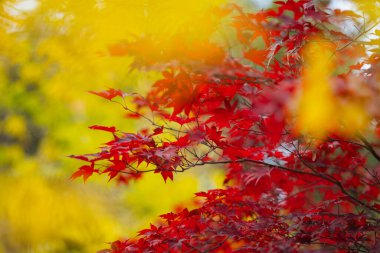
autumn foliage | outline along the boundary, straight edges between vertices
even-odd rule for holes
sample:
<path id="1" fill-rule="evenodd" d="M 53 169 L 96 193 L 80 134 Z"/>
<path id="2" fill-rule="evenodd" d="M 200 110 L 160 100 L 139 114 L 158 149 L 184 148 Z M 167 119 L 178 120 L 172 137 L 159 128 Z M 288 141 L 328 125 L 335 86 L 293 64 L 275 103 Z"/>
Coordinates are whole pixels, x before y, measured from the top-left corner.
<path id="1" fill-rule="evenodd" d="M 151 126 L 136 133 L 124 132 L 114 127 L 92 126 L 91 129 L 109 132 L 112 137 L 97 153 L 71 156 L 85 163 L 72 177 L 81 177 L 85 180 L 93 174 L 103 174 L 122 183 L 137 179 L 150 172 L 160 174 L 164 180 L 175 180 L 175 175 L 200 166 L 206 170 L 224 166 L 226 170 L 224 188 L 195 193 L 200 203 L 198 208 L 161 215 L 162 223 L 140 231 L 137 237 L 113 242 L 105 252 L 345 252 L 380 252 L 379 224 L 380 164 L 379 144 L 380 98 L 379 31 L 374 31 L 376 20 L 363 21 L 366 17 L 351 11 L 332 10 L 308 0 L 276 2 L 276 8 L 252 13 L 236 5 L 228 5 L 222 8 L 224 15 L 230 15 L 241 51 L 239 56 L 234 55 L 226 48 L 219 62 L 199 61 L 198 56 L 188 61 L 167 61 L 161 79 L 155 83 L 146 95 L 130 94 L 114 89 L 92 93 L 121 105 L 128 117 L 146 122 Z M 343 29 L 348 22 L 358 27 L 357 33 L 348 32 Z M 373 33 L 364 43 L 359 41 L 366 33 Z M 221 47 L 215 45 L 214 51 L 218 51 Z"/>

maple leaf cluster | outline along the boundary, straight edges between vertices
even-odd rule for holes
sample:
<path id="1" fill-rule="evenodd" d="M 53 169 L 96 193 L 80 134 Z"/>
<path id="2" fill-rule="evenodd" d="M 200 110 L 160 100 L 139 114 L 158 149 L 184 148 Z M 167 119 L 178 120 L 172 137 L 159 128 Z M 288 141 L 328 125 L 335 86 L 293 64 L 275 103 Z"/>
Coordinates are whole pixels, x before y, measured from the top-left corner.
<path id="1" fill-rule="evenodd" d="M 97 153 L 71 157 L 87 162 L 72 176 L 86 179 L 94 173 L 105 174 L 125 184 L 148 172 L 160 173 L 164 180 L 173 180 L 175 174 L 200 166 L 209 169 L 218 166 L 226 166 L 225 188 L 196 193 L 202 201 L 198 208 L 161 215 L 162 223 L 139 232 L 138 237 L 112 243 L 107 252 L 340 252 L 378 252 L 380 248 L 379 198 L 380 186 L 379 124 L 380 120 L 379 101 L 379 50 L 368 53 L 365 43 L 353 43 L 353 38 L 342 31 L 342 22 L 350 21 L 359 25 L 362 17 L 353 12 L 323 9 L 314 5 L 313 1 L 277 1 L 277 8 L 250 13 L 235 5 L 229 6 L 238 41 L 243 49 L 243 58 L 233 57 L 227 53 L 219 65 L 194 69 L 184 64 L 180 66 L 174 64 L 162 73 L 162 79 L 156 82 L 146 96 L 127 94 L 115 89 L 92 93 L 121 104 L 129 117 L 148 121 L 152 127 L 136 133 L 127 133 L 113 127 L 95 126 L 90 128 L 109 132 L 114 137 Z M 297 97 L 305 66 L 303 52 L 308 43 L 319 43 L 316 38 L 330 42 L 336 60 L 347 67 L 347 71 L 331 75 L 331 89 L 339 103 L 348 103 L 352 100 L 362 101 L 369 121 L 365 127 L 354 132 L 343 122 L 318 136 L 299 129 L 298 116 L 292 108 Z M 127 97 L 132 99 L 137 109 L 132 111 L 124 102 Z M 260 49 L 256 45 L 259 39 L 265 45 Z M 322 97 L 313 103 L 323 103 Z M 367 44 L 375 44 L 374 39 Z"/>

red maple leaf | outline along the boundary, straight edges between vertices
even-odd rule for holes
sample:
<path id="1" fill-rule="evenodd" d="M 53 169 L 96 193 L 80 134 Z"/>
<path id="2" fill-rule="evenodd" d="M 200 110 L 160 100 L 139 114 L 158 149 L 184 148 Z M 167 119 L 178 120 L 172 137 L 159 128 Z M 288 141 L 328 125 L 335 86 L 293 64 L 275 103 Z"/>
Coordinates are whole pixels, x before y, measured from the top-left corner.
<path id="1" fill-rule="evenodd" d="M 85 183 L 89 177 L 95 172 L 97 173 L 100 172 L 92 167 L 93 166 L 86 165 L 79 167 L 78 171 L 74 172 L 71 177 L 72 180 L 82 176 L 84 181 Z"/>
<path id="2" fill-rule="evenodd" d="M 103 91 L 95 92 L 97 91 L 90 91 L 88 92 L 104 98 L 108 100 L 112 100 L 114 98 L 118 96 L 122 97 L 123 95 L 123 93 L 121 92 L 123 91 L 111 88 L 110 89 Z"/>
<path id="3" fill-rule="evenodd" d="M 102 126 L 95 125 L 88 127 L 91 129 L 104 131 L 114 133 L 116 132 L 116 128 L 114 127 L 108 127 Z"/>

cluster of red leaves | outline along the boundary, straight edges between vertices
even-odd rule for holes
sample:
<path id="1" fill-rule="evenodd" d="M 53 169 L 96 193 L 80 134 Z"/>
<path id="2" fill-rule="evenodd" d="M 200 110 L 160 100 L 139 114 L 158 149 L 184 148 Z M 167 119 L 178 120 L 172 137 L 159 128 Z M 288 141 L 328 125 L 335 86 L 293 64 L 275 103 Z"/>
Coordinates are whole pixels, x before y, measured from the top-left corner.
<path id="1" fill-rule="evenodd" d="M 90 162 L 90 165 L 83 166 L 71 176 L 75 178 L 82 176 L 86 180 L 93 172 L 102 173 L 107 173 L 110 180 L 117 176 L 119 181 L 126 183 L 131 179 L 136 179 L 140 177 L 142 173 L 152 171 L 161 174 L 166 182 L 167 177 L 173 180 L 173 173 L 180 164 L 183 158 L 179 154 L 179 150 L 189 142 L 188 138 L 181 137 L 175 142 L 163 142 L 157 143 L 153 137 L 163 133 L 163 127 L 155 128 L 152 134 L 135 134 L 116 131 L 115 127 L 93 126 L 89 128 L 113 133 L 114 139 L 106 143 L 99 153 L 70 157 Z M 107 161 L 101 167 L 102 171 L 93 168 L 101 161 Z M 146 169 L 150 164 L 154 165 L 155 169 Z"/>
<path id="2" fill-rule="evenodd" d="M 116 177 L 123 183 L 138 178 L 144 173 L 152 171 L 172 180 L 174 173 L 183 172 L 194 167 L 226 165 L 225 189 L 196 193 L 205 199 L 200 208 L 162 215 L 163 223 L 140 232 L 137 238 L 114 242 L 106 252 L 323 252 L 375 252 L 380 250 L 379 229 L 380 157 L 377 151 L 378 143 L 370 143 L 362 133 L 353 139 L 332 133 L 324 140 L 316 140 L 294 133 L 293 121 L 288 112 L 288 104 L 294 97 L 299 81 L 302 64 L 301 50 L 308 40 L 318 35 L 337 43 L 337 54 L 352 54 L 351 44 L 352 38 L 340 31 L 338 23 L 342 19 L 358 19 L 353 13 L 318 9 L 310 0 L 297 1 L 289 0 L 284 2 L 277 2 L 278 9 L 247 13 L 237 6 L 232 7 L 236 16 L 233 23 L 239 40 L 244 50 L 243 55 L 253 63 L 245 66 L 237 59 L 228 57 L 217 66 L 201 71 L 175 67 L 163 72 L 163 78 L 154 84 L 149 94 L 145 97 L 133 95 L 137 110 L 133 111 L 123 105 L 131 117 L 149 121 L 153 127 L 152 132 L 142 131 L 136 134 L 123 132 L 111 127 L 94 126 L 90 128 L 109 132 L 114 136 L 98 153 L 73 157 L 89 163 L 73 174 L 73 178 L 81 176 L 86 179 L 93 173 L 107 173 L 110 179 Z M 346 73 L 340 76 L 341 80 L 348 80 L 350 76 L 359 75 L 364 83 L 370 86 L 380 80 L 378 58 L 376 52 L 369 57 L 361 50 L 355 55 L 350 55 L 360 64 L 370 64 L 370 68 L 362 70 L 355 65 Z M 110 100 L 128 96 L 118 90 L 110 89 L 106 91 L 93 93 Z M 267 46 L 260 50 L 251 46 L 260 37 Z M 379 111 L 373 110 L 370 116 L 379 122 Z M 371 89 L 374 102 L 378 101 L 378 91 Z M 157 119 L 164 123 L 158 124 Z"/>
<path id="3" fill-rule="evenodd" d="M 197 193 L 197 195 L 206 199 L 201 208 L 190 211 L 185 209 L 177 213 L 168 213 L 161 216 L 168 225 L 154 226 L 139 232 L 140 238 L 136 240 L 117 241 L 112 243 L 111 251 L 116 253 L 127 252 L 299 252 L 306 245 L 323 245 L 325 250 L 332 250 L 340 247 L 344 248 L 349 247 L 355 248 L 357 244 L 365 244 L 370 240 L 366 234 L 376 232 L 377 226 L 367 219 L 366 215 L 356 214 L 339 215 L 326 212 L 330 207 L 340 203 L 336 201 L 326 202 L 323 207 L 310 209 L 307 213 L 295 213 L 281 214 L 282 207 L 272 200 L 265 200 L 258 202 L 242 188 L 230 187 L 225 190 L 213 190 Z"/>

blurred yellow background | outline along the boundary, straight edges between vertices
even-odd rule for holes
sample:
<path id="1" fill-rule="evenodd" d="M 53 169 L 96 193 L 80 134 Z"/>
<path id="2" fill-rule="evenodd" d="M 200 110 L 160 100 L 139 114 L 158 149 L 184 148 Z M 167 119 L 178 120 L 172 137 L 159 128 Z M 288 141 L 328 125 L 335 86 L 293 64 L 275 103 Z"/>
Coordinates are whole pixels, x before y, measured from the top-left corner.
<path id="1" fill-rule="evenodd" d="M 105 134 L 88 130 L 87 125 L 114 125 L 125 131 L 133 131 L 138 128 L 138 123 L 125 119 L 121 108 L 86 92 L 90 90 L 103 90 L 109 87 L 119 88 L 127 92 L 136 91 L 143 93 L 160 75 L 158 71 L 132 69 L 130 64 L 150 54 L 153 48 L 143 44 L 133 57 L 111 57 L 108 51 L 109 45 L 146 36 L 171 48 L 176 43 L 170 39 L 186 34 L 188 40 L 207 41 L 215 30 L 218 16 L 211 22 L 208 13 L 225 1 L 209 0 L 196 1 L 188 0 L 176 1 L 136 0 L 65 0 L 61 1 L 45 0 L 0 0 L 0 202 L 0 253 L 11 252 L 93 252 L 107 247 L 107 243 L 126 236 L 134 236 L 136 231 L 155 221 L 157 215 L 168 212 L 178 204 L 191 202 L 194 192 L 212 187 L 219 181 L 217 174 L 206 171 L 177 175 L 174 182 L 164 183 L 160 175 L 148 175 L 141 180 L 128 186 L 117 186 L 114 182 L 107 183 L 107 178 L 94 176 L 85 184 L 80 180 L 70 181 L 69 177 L 81 163 L 68 158 L 67 155 L 93 152 L 110 137 Z"/>

